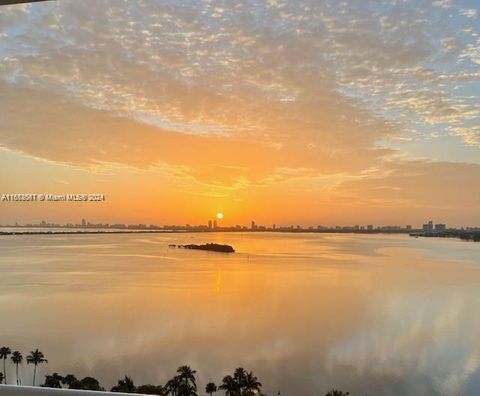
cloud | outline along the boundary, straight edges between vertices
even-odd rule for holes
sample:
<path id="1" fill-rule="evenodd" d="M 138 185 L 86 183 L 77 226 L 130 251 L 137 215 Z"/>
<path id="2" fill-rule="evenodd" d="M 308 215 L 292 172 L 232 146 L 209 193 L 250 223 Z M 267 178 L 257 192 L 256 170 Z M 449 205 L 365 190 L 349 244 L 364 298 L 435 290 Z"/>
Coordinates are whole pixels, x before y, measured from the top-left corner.
<path id="1" fill-rule="evenodd" d="M 293 142 L 282 149 L 239 137 L 226 139 L 216 136 L 187 134 L 163 129 L 113 114 L 104 110 L 91 109 L 67 100 L 58 95 L 49 94 L 16 84 L 0 83 L 0 104 L 5 113 L 0 122 L 0 141 L 3 147 L 54 162 L 89 168 L 114 164 L 121 164 L 144 169 L 164 164 L 180 168 L 198 181 L 205 182 L 237 183 L 240 177 L 258 183 L 277 168 L 302 168 L 309 167 L 317 173 L 328 174 L 340 172 L 358 172 L 358 162 L 372 165 L 379 156 L 387 154 L 388 150 L 351 147 L 343 147 L 342 151 L 346 156 L 337 159 L 337 153 L 320 147 L 313 150 L 299 142 Z M 32 133 L 40 125 L 41 133 Z"/>
<path id="2" fill-rule="evenodd" d="M 412 1 L 319 2 L 310 1 L 253 3 L 241 1 L 229 6 L 219 1 L 190 2 L 188 7 L 173 1 L 156 1 L 68 0 L 36 6 L 0 9 L 0 30 L 5 38 L 0 45 L 0 146 L 34 157 L 90 169 L 120 164 L 141 169 L 163 167 L 198 188 L 197 194 L 213 188 L 216 193 L 304 179 L 311 181 L 311 192 L 326 176 L 344 180 L 358 178 L 368 189 L 379 179 L 369 171 L 396 163 L 399 174 L 409 168 L 395 156 L 397 151 L 381 149 L 382 142 L 427 141 L 442 134 L 460 137 L 464 144 L 478 147 L 478 96 L 475 89 L 480 75 L 476 69 L 477 30 L 469 16 L 450 0 L 419 4 Z M 416 163 L 427 174 L 436 175 L 433 163 Z M 461 160 L 461 144 L 451 149 L 452 160 Z M 454 11 L 457 18 L 453 24 L 446 23 Z M 451 173 L 464 171 L 452 163 Z M 426 183 L 439 193 L 441 186 Z M 354 181 L 342 188 L 353 189 Z M 300 169 L 294 174 L 284 169 Z"/>
<path id="3" fill-rule="evenodd" d="M 387 161 L 375 173 L 369 173 L 367 177 L 343 182 L 337 189 L 337 193 L 345 199 L 356 200 L 360 205 L 386 207 L 413 210 L 417 208 L 428 208 L 432 211 L 444 210 L 444 216 L 449 211 L 454 211 L 459 207 L 472 215 L 472 222 L 480 216 L 479 204 L 480 200 L 480 185 L 471 182 L 480 178 L 480 165 L 476 164 L 424 161 Z"/>
<path id="4" fill-rule="evenodd" d="M 468 18 L 476 18 L 477 16 L 477 10 L 475 9 L 461 9 L 460 11 L 460 15 L 464 16 Z"/>

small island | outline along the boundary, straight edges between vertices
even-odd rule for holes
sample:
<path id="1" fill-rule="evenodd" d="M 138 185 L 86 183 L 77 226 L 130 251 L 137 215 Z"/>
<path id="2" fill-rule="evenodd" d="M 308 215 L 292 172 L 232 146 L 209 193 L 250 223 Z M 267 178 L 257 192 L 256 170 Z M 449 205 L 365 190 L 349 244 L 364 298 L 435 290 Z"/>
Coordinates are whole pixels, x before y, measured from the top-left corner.
<path id="1" fill-rule="evenodd" d="M 224 253 L 234 253 L 235 251 L 232 246 L 224 244 L 208 243 L 207 244 L 203 244 L 199 245 L 195 244 L 179 245 L 169 245 L 169 247 L 175 248 L 175 247 L 187 249 L 201 250 L 217 252 Z"/>

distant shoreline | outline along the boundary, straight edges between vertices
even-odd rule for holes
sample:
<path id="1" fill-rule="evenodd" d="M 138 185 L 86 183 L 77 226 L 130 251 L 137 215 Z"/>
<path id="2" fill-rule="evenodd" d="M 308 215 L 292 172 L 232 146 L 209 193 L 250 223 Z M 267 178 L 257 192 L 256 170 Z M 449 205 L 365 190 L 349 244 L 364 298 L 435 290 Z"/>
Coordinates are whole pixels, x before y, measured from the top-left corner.
<path id="1" fill-rule="evenodd" d="M 398 234 L 409 235 L 410 237 L 447 238 L 455 238 L 467 241 L 480 242 L 480 232 L 476 231 L 451 231 L 439 233 L 434 233 L 412 232 L 400 230 L 361 230 L 357 231 L 349 230 L 310 230 L 306 229 L 298 230 L 233 230 L 229 229 L 225 230 L 220 229 L 214 230 L 144 230 L 140 229 L 124 230 L 100 230 L 55 230 L 49 231 L 45 230 L 39 231 L 12 231 L 0 231 L 0 236 L 31 235 L 86 235 L 109 234 L 183 234 L 223 232 L 224 233 L 288 233 L 297 234 L 301 233 L 334 234 L 359 234 L 363 235 L 392 234 Z"/>

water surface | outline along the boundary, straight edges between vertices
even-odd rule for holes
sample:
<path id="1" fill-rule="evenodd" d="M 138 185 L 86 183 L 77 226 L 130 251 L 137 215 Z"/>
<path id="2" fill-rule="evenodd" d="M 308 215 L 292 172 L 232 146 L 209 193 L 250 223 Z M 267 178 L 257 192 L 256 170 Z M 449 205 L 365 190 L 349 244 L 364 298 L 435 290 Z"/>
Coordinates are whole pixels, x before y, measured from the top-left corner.
<path id="1" fill-rule="evenodd" d="M 3 236 L 0 243 L 0 343 L 26 352 L 38 346 L 46 355 L 50 363 L 40 369 L 40 375 L 56 371 L 81 376 L 94 375 L 108 388 L 125 374 L 131 375 L 136 383 L 164 383 L 180 364 L 188 364 L 197 369 L 201 391 L 208 380 L 218 382 L 238 365 L 255 371 L 269 395 L 318 396 L 334 386 L 358 395 L 480 395 L 480 244 L 444 239 L 412 239 L 407 236 L 255 233 L 214 233 L 208 234 L 136 234 Z M 234 255 L 167 248 L 169 243 L 201 243 L 206 242 L 230 243 L 238 250 Z M 24 384 L 31 381 L 31 367 L 25 365 L 21 370 Z M 14 370 L 10 367 L 8 379 L 14 382 Z"/>

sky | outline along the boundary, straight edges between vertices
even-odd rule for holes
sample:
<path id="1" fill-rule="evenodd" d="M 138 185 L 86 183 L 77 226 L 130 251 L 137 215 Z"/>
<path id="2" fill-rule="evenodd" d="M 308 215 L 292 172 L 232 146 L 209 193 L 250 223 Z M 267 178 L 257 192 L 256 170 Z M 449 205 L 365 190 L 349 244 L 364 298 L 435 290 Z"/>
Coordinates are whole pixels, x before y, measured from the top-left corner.
<path id="1" fill-rule="evenodd" d="M 477 0 L 252 1 L 62 0 L 51 2 L 0 7 L 0 194 L 39 193 L 51 194 L 92 193 L 106 194 L 105 202 L 44 202 L 22 203 L 0 202 L 0 224 L 47 221 L 79 223 L 83 217 L 92 222 L 164 224 L 204 224 L 218 212 L 224 212 L 223 225 L 258 223 L 270 225 L 420 224 L 430 219 L 456 226 L 480 226 L 480 9 Z"/>

